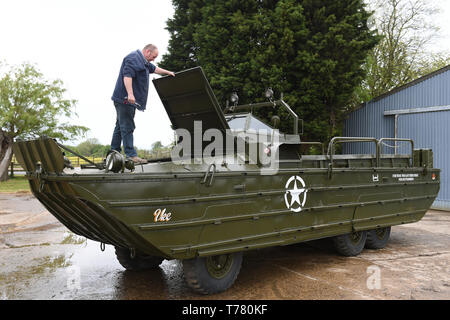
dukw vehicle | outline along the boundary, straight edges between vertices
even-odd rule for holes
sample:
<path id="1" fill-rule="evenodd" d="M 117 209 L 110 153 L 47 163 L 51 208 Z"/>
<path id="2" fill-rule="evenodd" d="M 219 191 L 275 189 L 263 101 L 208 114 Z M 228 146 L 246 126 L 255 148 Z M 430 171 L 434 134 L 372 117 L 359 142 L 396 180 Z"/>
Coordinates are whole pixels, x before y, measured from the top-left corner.
<path id="1" fill-rule="evenodd" d="M 185 158 L 175 162 L 168 158 L 135 166 L 118 153 L 110 153 L 104 162 L 73 169 L 64 156 L 64 146 L 48 137 L 27 141 L 17 141 L 14 146 L 15 155 L 25 170 L 34 196 L 63 224 L 74 233 L 104 244 L 114 245 L 118 261 L 128 270 L 142 270 L 156 267 L 165 259 L 182 259 L 185 278 L 190 287 L 198 293 L 211 294 L 226 290 L 233 284 L 240 270 L 244 252 L 256 249 L 293 244 L 309 240 L 332 237 L 338 252 L 346 256 L 358 255 L 365 248 L 382 249 L 387 243 L 392 226 L 419 221 L 430 207 L 439 192 L 440 169 L 433 168 L 433 155 L 430 149 L 414 149 L 413 141 L 405 139 L 347 138 L 338 137 L 331 139 L 327 152 L 321 155 L 310 155 L 302 153 L 298 117 L 283 100 L 272 100 L 269 89 L 268 102 L 242 106 L 236 106 L 237 96 L 224 114 L 218 103 L 201 68 L 195 68 L 177 73 L 175 77 L 163 77 L 153 81 L 174 128 L 194 136 L 196 130 L 205 135 L 208 129 L 214 129 L 231 138 L 231 145 L 238 145 L 239 136 L 255 129 L 267 128 L 267 142 L 263 143 L 251 135 L 241 139 L 246 148 L 243 152 L 224 152 L 218 147 L 213 158 L 198 160 L 195 147 L 179 153 Z M 290 134 L 276 133 L 274 128 L 262 122 L 250 112 L 239 111 L 268 106 L 285 108 L 294 120 L 294 132 Z M 375 146 L 372 154 L 335 154 L 335 145 L 350 142 L 365 142 Z M 401 143 L 412 146 L 407 154 L 383 154 L 383 145 Z M 256 143 L 264 150 L 255 156 L 246 150 Z M 261 160 L 261 155 L 277 155 L 269 166 Z M 202 140 L 200 150 L 206 144 Z"/>

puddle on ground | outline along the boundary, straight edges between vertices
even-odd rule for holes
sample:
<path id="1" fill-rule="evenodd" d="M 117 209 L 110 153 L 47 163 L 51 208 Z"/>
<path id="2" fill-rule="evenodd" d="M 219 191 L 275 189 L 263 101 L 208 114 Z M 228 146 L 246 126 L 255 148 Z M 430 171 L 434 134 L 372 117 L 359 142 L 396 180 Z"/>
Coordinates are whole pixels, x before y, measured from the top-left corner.
<path id="1" fill-rule="evenodd" d="M 164 260 L 158 269 L 139 272 L 126 271 L 116 259 L 114 246 L 106 245 L 103 252 L 99 243 L 74 234 L 70 232 L 64 232 L 59 243 L 45 243 L 28 247 L 9 248 L 8 260 L 16 265 L 15 269 L 6 269 L 7 263 L 0 262 L 1 271 L 0 278 L 0 299 L 152 299 L 183 298 L 183 293 L 189 291 L 184 282 L 181 263 L 176 260 L 170 261 Z"/>
<path id="2" fill-rule="evenodd" d="M 346 258 L 336 255 L 328 240 L 311 242 L 285 247 L 277 247 L 248 252 L 245 256 L 239 277 L 234 286 L 224 293 L 210 296 L 200 296 L 192 292 L 184 280 L 182 262 L 175 260 L 165 261 L 156 269 L 140 272 L 126 271 L 116 259 L 114 246 L 106 245 L 103 253 L 99 243 L 74 234 L 62 227 L 44 231 L 20 232 L 8 235 L 6 242 L 16 243 L 17 247 L 8 247 L 0 249 L 0 299 L 134 299 L 226 299 L 230 300 L 249 299 L 375 299 L 449 298 L 448 251 L 445 245 L 448 241 L 448 235 L 428 233 L 416 228 L 398 228 L 392 236 L 391 242 L 385 249 L 374 251 L 366 250 L 358 257 Z M 382 290 L 369 290 L 367 284 L 369 267 L 379 267 L 382 275 Z"/>

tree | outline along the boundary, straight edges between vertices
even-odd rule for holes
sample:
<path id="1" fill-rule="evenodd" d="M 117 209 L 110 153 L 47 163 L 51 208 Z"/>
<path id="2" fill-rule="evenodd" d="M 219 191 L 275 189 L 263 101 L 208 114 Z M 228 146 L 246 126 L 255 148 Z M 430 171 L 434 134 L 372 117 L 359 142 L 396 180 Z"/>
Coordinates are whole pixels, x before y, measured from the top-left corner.
<path id="1" fill-rule="evenodd" d="M 169 54 L 163 55 L 163 59 L 159 66 L 170 70 L 179 70 L 191 68 L 197 66 L 198 62 L 195 53 L 198 50 L 193 39 L 196 24 L 201 21 L 200 8 L 204 5 L 204 0 L 171 0 L 175 10 L 173 19 L 168 19 L 166 28 L 169 32 L 171 36 L 169 40 L 168 49 Z"/>
<path id="2" fill-rule="evenodd" d="M 21 65 L 9 67 L 5 65 L 1 66 L 0 75 L 0 181 L 7 180 L 7 170 L 12 158 L 12 144 L 16 138 L 26 139 L 46 135 L 62 140 L 72 139 L 83 134 L 89 129 L 83 126 L 73 125 L 66 122 L 62 122 L 61 117 L 69 118 L 74 114 L 75 100 L 64 99 L 65 90 L 61 80 L 48 81 L 32 64 L 25 63 Z"/>
<path id="3" fill-rule="evenodd" d="M 203 68 L 220 103 L 224 104 L 230 93 L 236 91 L 240 98 L 240 104 L 264 100 L 263 93 L 267 87 L 272 87 L 278 97 L 283 91 L 285 99 L 304 120 L 305 133 L 304 140 L 327 140 L 339 132 L 347 104 L 355 88 L 365 76 L 362 66 L 369 51 L 377 44 L 378 36 L 366 26 L 371 13 L 366 11 L 362 0 L 279 0 L 225 0 L 217 1 L 209 0 L 183 1 L 175 0 L 175 17 L 168 21 L 168 29 L 171 35 L 168 54 L 163 57 L 162 66 L 177 70 L 199 65 Z M 277 112 L 282 119 L 281 130 L 287 132 L 291 130 L 292 121 L 288 119 L 288 114 L 279 110 L 260 110 L 259 115 L 267 119 Z M 174 47 L 181 43 L 180 48 Z"/>
<path id="4" fill-rule="evenodd" d="M 369 28 L 368 23 L 371 13 L 367 11 L 363 1 L 325 1 L 303 0 L 310 38 L 306 44 L 306 53 L 305 63 L 308 67 L 306 81 L 302 80 L 300 90 L 306 92 L 307 102 L 301 92 L 297 95 L 304 101 L 304 109 L 308 119 L 318 119 L 310 124 L 306 123 L 305 129 L 315 133 L 323 142 L 336 135 L 341 135 L 343 120 L 349 111 L 348 104 L 352 97 L 354 90 L 365 77 L 365 72 L 362 66 L 369 51 L 377 44 L 380 39 L 375 30 Z M 308 107 L 309 103 L 313 107 Z"/>
<path id="5" fill-rule="evenodd" d="M 151 151 L 153 152 L 157 152 L 163 148 L 164 148 L 164 147 L 161 142 L 162 141 L 157 141 L 153 143 L 152 142 Z"/>
<path id="6" fill-rule="evenodd" d="M 433 23 L 433 17 L 438 11 L 436 4 L 432 2 L 420 0 L 367 0 L 376 13 L 373 22 L 382 36 L 380 43 L 370 52 L 365 65 L 367 76 L 355 93 L 356 105 L 369 100 L 415 79 L 438 69 L 450 63 L 449 55 L 442 53 L 432 53 L 427 47 L 436 39 L 439 28 Z"/>
<path id="7" fill-rule="evenodd" d="M 11 161 L 13 153 L 12 150 L 12 145 L 13 141 L 11 137 L 5 132 L 1 129 L 0 130 L 0 181 L 3 181 L 7 179 L 7 174 L 9 165 Z"/>
<path id="8" fill-rule="evenodd" d="M 104 157 L 110 149 L 110 145 L 102 145 L 98 139 L 94 138 L 90 138 L 85 141 L 81 142 L 75 149 L 77 149 L 73 151 L 76 151 L 82 155 L 87 156 L 100 157 Z"/>

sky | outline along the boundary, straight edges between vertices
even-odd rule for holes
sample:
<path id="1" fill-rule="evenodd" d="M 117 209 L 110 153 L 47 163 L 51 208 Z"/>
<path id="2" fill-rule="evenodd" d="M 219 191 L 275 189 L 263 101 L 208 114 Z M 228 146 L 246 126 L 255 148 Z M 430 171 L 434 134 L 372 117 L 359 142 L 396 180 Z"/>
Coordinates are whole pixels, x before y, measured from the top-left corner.
<path id="1" fill-rule="evenodd" d="M 169 34 L 165 28 L 167 19 L 172 17 L 174 11 L 170 1 L 144 0 L 129 0 L 125 1 L 107 0 L 0 0 L 2 16 L 0 20 L 0 60 L 12 65 L 27 62 L 35 63 L 47 79 L 61 79 L 67 91 L 67 97 L 78 101 L 75 109 L 78 116 L 71 119 L 72 123 L 86 126 L 90 128 L 86 138 L 96 138 L 103 144 L 110 145 L 116 118 L 116 112 L 111 98 L 123 58 L 129 53 L 151 42 L 159 47 L 159 56 L 155 61 L 156 66 L 167 49 Z M 173 141 L 173 132 L 170 128 L 170 121 L 152 83 L 150 83 L 147 110 L 143 112 L 137 111 L 135 118 L 136 128 L 134 136 L 136 147 L 150 150 L 152 142 L 161 141 L 165 146 Z M 152 73 L 151 79 L 161 76 Z M 69 143 L 76 144 L 83 140 Z"/>
<path id="2" fill-rule="evenodd" d="M 12 65 L 28 62 L 35 64 L 48 80 L 61 79 L 67 91 L 66 97 L 77 100 L 76 110 L 78 117 L 72 117 L 71 123 L 86 126 L 90 128 L 86 138 L 96 138 L 103 144 L 110 144 L 116 118 L 115 109 L 110 99 L 115 85 L 122 60 L 129 53 L 151 42 L 159 47 L 159 56 L 154 62 L 157 66 L 163 54 L 167 52 L 169 33 L 165 29 L 167 20 L 173 16 L 174 11 L 170 0 L 27 0 L 0 0 L 0 60 Z M 137 111 L 135 117 L 136 129 L 134 134 L 135 146 L 142 149 L 150 149 L 153 142 L 161 141 L 164 146 L 173 141 L 173 132 L 170 128 L 170 121 L 152 83 L 150 83 L 147 109 L 144 113 Z M 442 11 L 434 20 L 441 27 L 440 38 L 435 44 L 437 50 L 450 50 L 450 0 L 435 0 L 441 4 Z M 67 143 L 74 145 L 85 139 Z M 152 74 L 151 79 L 160 77 Z"/>

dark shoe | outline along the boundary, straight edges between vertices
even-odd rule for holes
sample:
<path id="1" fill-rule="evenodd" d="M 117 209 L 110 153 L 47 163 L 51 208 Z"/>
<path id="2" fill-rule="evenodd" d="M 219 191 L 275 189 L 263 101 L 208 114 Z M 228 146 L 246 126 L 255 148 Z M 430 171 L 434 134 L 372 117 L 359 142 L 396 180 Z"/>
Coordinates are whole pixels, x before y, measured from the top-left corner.
<path id="1" fill-rule="evenodd" d="M 140 158 L 136 156 L 134 157 L 130 157 L 131 160 L 136 164 L 145 164 L 149 162 L 145 159 Z"/>

